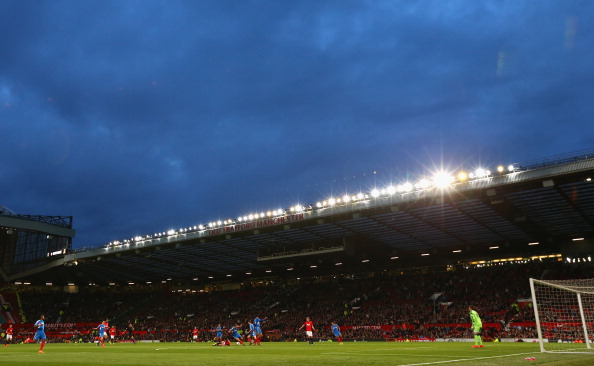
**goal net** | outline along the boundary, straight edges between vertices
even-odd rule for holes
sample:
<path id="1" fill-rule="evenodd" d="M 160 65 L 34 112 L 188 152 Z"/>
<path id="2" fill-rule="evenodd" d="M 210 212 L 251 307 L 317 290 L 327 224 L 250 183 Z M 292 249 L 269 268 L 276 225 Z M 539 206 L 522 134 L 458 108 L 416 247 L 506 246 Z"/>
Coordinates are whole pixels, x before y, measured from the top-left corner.
<path id="1" fill-rule="evenodd" d="M 573 352 L 594 353 L 592 342 L 594 335 L 594 279 L 554 280 L 542 280 L 530 279 L 534 314 L 541 352 Z"/>

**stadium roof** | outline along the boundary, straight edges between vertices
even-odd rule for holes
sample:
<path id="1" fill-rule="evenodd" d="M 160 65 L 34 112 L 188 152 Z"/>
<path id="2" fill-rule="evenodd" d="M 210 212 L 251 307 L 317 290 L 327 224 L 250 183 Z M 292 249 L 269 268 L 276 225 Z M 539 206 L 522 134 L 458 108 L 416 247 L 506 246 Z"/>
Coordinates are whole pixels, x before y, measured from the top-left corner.
<path id="1" fill-rule="evenodd" d="M 89 284 L 162 282 L 179 279 L 192 283 L 212 283 L 278 276 L 292 276 L 334 273 L 341 270 L 350 271 L 403 268 L 413 266 L 449 264 L 483 258 L 510 258 L 561 253 L 586 256 L 591 252 L 594 227 L 594 160 L 591 154 L 579 157 L 543 163 L 500 174 L 492 174 L 479 179 L 459 181 L 445 188 L 420 189 L 406 192 L 390 191 L 375 196 L 365 195 L 348 200 L 301 207 L 293 211 L 284 211 L 274 216 L 264 215 L 240 222 L 215 223 L 211 227 L 183 230 L 114 243 L 104 247 L 57 257 L 51 262 L 32 270 L 11 275 L 10 279 L 20 281 Z"/>

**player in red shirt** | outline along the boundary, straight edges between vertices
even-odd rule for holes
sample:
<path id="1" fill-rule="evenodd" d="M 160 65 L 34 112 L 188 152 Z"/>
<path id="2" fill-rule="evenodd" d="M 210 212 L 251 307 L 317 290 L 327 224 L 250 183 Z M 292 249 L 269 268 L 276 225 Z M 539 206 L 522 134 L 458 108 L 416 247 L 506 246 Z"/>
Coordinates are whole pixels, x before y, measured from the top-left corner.
<path id="1" fill-rule="evenodd" d="M 313 331 L 315 331 L 315 328 L 312 321 L 311 321 L 309 317 L 306 317 L 306 321 L 304 323 L 299 329 L 300 330 L 305 327 L 305 330 L 308 341 L 310 345 L 314 345 L 313 338 Z"/>
<path id="2" fill-rule="evenodd" d="M 12 324 L 9 324 L 9 326 L 6 330 L 5 332 L 6 334 L 5 343 L 4 347 L 6 347 L 12 342 L 13 334 L 13 328 Z"/>
<path id="3" fill-rule="evenodd" d="M 192 331 L 192 338 L 193 342 L 198 342 L 198 338 L 199 330 L 195 327 Z"/>
<path id="4" fill-rule="evenodd" d="M 113 344 L 117 335 L 117 331 L 116 326 L 112 326 L 109 330 L 110 342 L 110 344 Z"/>

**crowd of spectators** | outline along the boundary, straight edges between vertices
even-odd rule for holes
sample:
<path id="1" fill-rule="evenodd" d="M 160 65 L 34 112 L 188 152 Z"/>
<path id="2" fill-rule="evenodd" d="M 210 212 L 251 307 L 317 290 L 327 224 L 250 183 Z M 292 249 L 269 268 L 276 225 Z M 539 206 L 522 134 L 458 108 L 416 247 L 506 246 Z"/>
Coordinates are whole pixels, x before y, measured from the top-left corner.
<path id="1" fill-rule="evenodd" d="M 132 323 L 138 339 L 158 339 L 164 341 L 190 341 L 193 327 L 200 329 L 199 341 L 213 340 L 215 326 L 220 324 L 227 329 L 236 324 L 247 327 L 247 321 L 256 317 L 267 318 L 263 324 L 265 332 L 271 339 L 290 340 L 301 339 L 304 333 L 298 330 L 307 315 L 313 320 L 317 328 L 316 336 L 321 339 L 333 338 L 329 328 L 331 320 L 343 326 L 343 336 L 348 339 L 367 340 L 377 339 L 444 338 L 468 338 L 468 305 L 472 304 L 478 311 L 484 323 L 498 325 L 485 328 L 484 338 L 532 338 L 536 337 L 534 326 L 514 325 L 521 323 L 534 323 L 533 308 L 519 306 L 516 300 L 530 298 L 529 278 L 563 279 L 587 277 L 590 267 L 554 262 L 530 262 L 447 271 L 430 271 L 402 274 L 381 272 L 355 276 L 334 276 L 298 280 L 276 280 L 261 284 L 246 284 L 240 290 L 205 292 L 180 292 L 165 288 L 106 289 L 97 287 L 81 288 L 78 293 L 54 292 L 38 288 L 19 289 L 21 315 L 25 321 L 34 322 L 40 314 L 45 314 L 47 323 L 97 323 L 107 318 L 122 330 Z"/>

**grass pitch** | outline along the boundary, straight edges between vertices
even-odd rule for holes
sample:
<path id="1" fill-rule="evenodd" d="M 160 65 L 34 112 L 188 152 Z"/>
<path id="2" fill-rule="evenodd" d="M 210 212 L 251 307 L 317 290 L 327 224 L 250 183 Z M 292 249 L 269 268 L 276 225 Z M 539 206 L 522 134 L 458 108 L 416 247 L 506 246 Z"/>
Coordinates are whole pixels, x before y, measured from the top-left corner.
<path id="1" fill-rule="evenodd" d="M 37 353 L 39 346 L 34 344 L 18 344 L 7 347 L 0 346 L 0 365 L 82 365 L 86 366 L 99 365 L 232 365 L 244 366 L 253 365 L 263 366 L 276 365 L 325 365 L 355 366 L 372 365 L 501 365 L 594 365 L 594 354 L 541 354 L 536 343 L 486 343 L 485 348 L 471 349 L 472 343 L 441 343 L 349 342 L 342 345 L 335 343 L 317 343 L 313 346 L 303 342 L 296 343 L 265 343 L 261 346 L 244 346 L 216 347 L 208 343 L 144 343 L 132 344 L 126 343 L 107 345 L 104 349 L 93 344 L 47 344 L 44 350 L 45 354 Z M 527 361 L 526 357 L 535 357 L 536 361 Z"/>

